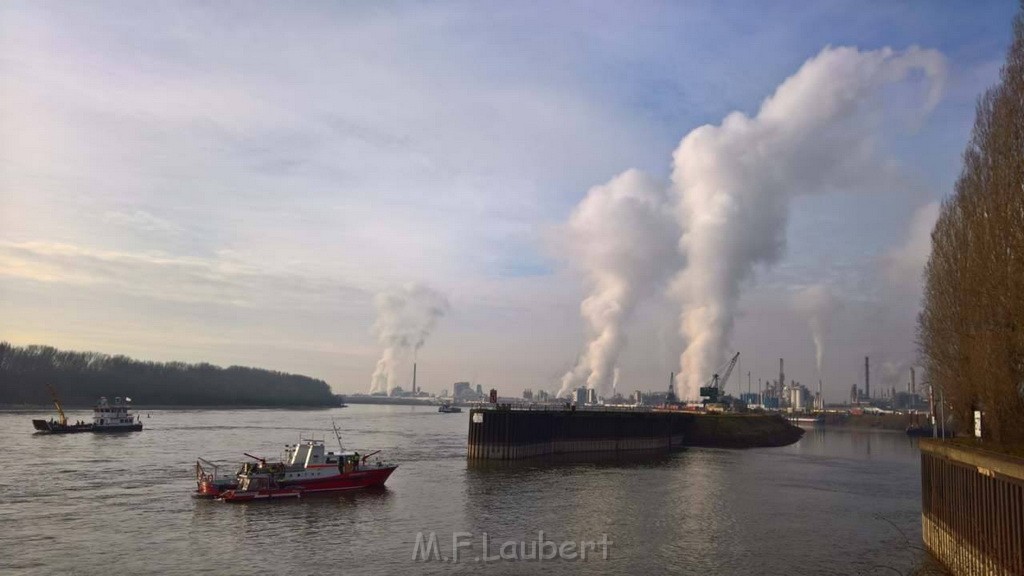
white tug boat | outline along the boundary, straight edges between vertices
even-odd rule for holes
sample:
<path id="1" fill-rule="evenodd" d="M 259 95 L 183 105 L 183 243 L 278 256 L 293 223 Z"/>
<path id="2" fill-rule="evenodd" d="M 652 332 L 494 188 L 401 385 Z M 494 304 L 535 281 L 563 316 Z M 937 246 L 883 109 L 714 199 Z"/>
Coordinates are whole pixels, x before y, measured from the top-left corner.
<path id="1" fill-rule="evenodd" d="M 118 432 L 141 431 L 143 427 L 140 417 L 132 415 L 129 411 L 130 398 L 115 397 L 114 402 L 108 402 L 107 397 L 101 397 L 94 408 L 92 422 L 79 421 L 74 423 L 69 423 L 55 392 L 50 386 L 50 392 L 59 417 L 51 420 L 33 419 L 33 425 L 36 431 L 47 433 L 111 432 Z"/>

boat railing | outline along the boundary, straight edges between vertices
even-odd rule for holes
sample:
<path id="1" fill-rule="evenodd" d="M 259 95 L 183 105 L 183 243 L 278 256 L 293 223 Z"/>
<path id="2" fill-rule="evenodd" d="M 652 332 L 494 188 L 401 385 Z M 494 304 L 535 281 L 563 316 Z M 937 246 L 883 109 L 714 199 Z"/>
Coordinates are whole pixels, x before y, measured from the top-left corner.
<path id="1" fill-rule="evenodd" d="M 233 478 L 234 474 L 221 472 L 223 466 L 202 458 L 197 458 L 195 469 L 196 479 L 200 482 L 212 482 L 216 480 Z"/>

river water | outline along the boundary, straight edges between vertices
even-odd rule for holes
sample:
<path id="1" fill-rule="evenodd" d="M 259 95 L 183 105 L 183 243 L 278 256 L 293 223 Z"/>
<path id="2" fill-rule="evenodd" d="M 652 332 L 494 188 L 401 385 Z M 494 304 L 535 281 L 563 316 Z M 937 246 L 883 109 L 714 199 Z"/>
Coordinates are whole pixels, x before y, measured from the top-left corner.
<path id="1" fill-rule="evenodd" d="M 51 416 L 44 412 L 0 412 L 0 436 L 7 454 L 0 480 L 0 574 L 442 574 L 546 573 L 551 574 L 907 574 L 921 565 L 919 456 L 915 442 L 901 433 L 831 429 L 809 431 L 798 444 L 782 448 L 743 450 L 693 449 L 656 457 L 472 466 L 465 461 L 468 414 L 441 414 L 424 407 L 354 405 L 334 410 L 141 410 L 145 431 L 118 435 L 87 434 L 50 436 L 33 434 L 30 419 Z M 401 464 L 384 489 L 239 505 L 192 499 L 195 457 L 239 462 L 243 452 L 276 457 L 303 432 L 314 433 L 334 445 L 331 419 L 341 428 L 346 448 L 379 449 Z M 90 412 L 70 411 L 70 420 L 91 419 Z M 428 546 L 433 532 L 437 554 Z M 578 559 L 582 541 L 587 560 Z"/>

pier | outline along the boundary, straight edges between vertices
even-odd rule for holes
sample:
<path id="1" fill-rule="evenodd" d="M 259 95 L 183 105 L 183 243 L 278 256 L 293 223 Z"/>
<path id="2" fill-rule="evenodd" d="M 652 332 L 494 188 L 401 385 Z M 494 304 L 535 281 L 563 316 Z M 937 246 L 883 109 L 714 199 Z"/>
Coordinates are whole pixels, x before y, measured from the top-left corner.
<path id="1" fill-rule="evenodd" d="M 561 454 L 667 451 L 692 446 L 741 448 L 786 445 L 798 441 L 803 431 L 777 416 L 732 414 L 700 414 L 686 411 L 618 408 L 589 409 L 491 407 L 470 410 L 467 457 L 471 460 L 512 460 Z"/>

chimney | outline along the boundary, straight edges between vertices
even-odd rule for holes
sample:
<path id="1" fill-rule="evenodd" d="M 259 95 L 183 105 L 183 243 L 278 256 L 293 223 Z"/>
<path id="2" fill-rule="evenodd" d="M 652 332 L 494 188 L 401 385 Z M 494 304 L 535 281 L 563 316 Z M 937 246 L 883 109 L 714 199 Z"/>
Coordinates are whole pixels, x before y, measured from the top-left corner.
<path id="1" fill-rule="evenodd" d="M 785 386 L 785 380 L 783 366 L 783 360 L 784 359 L 780 358 L 780 365 L 779 384 L 780 388 L 784 388 Z"/>
<path id="2" fill-rule="evenodd" d="M 916 379 L 915 370 L 912 366 L 910 369 L 911 381 L 910 387 L 911 387 L 910 391 L 911 395 L 916 394 Z"/>
<path id="3" fill-rule="evenodd" d="M 417 387 L 416 380 L 417 365 L 418 364 L 414 363 L 414 367 L 412 385 L 412 390 L 414 397 L 415 395 L 417 390 L 416 385 Z"/>
<path id="4" fill-rule="evenodd" d="M 865 394 L 866 398 L 870 401 L 871 396 L 870 391 L 870 376 L 869 361 L 869 357 L 865 357 Z"/>

